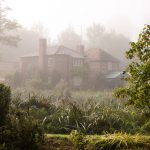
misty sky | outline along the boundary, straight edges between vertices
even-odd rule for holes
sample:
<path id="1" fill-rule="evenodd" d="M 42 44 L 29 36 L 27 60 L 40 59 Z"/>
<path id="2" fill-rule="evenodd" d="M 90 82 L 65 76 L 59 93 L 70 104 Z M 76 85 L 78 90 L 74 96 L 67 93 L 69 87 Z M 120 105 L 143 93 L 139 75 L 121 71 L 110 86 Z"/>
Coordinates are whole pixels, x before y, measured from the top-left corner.
<path id="1" fill-rule="evenodd" d="M 6 0 L 8 6 L 14 10 L 10 13 L 9 17 L 17 19 L 19 23 L 26 27 L 30 28 L 34 23 L 40 22 L 48 29 L 51 36 L 56 37 L 58 33 L 62 31 L 69 25 L 74 27 L 76 31 L 80 32 L 81 26 L 83 31 L 87 26 L 92 24 L 93 22 L 103 24 L 106 28 L 106 29 L 110 30 L 114 29 L 117 33 L 122 33 L 131 38 L 134 39 L 138 33 L 142 28 L 144 24 L 150 24 L 150 0 Z"/>

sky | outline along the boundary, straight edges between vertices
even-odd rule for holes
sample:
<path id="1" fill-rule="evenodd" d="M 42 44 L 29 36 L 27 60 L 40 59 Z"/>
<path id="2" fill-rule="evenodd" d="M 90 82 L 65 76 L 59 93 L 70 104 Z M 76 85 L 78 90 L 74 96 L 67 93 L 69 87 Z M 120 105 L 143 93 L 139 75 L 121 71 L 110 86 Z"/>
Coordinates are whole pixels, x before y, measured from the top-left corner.
<path id="1" fill-rule="evenodd" d="M 132 39 L 136 39 L 139 32 L 143 28 L 144 24 L 150 24 L 150 0 L 5 0 L 6 5 L 13 9 L 12 10 L 8 17 L 16 19 L 19 23 L 25 27 L 29 28 L 33 26 L 33 24 L 37 24 L 39 21 L 49 32 L 51 37 L 54 38 L 68 26 L 73 26 L 78 33 L 79 33 L 82 27 L 83 32 L 86 28 L 94 23 L 98 23 L 104 26 L 108 30 L 115 30 L 115 32 L 124 34 Z"/>

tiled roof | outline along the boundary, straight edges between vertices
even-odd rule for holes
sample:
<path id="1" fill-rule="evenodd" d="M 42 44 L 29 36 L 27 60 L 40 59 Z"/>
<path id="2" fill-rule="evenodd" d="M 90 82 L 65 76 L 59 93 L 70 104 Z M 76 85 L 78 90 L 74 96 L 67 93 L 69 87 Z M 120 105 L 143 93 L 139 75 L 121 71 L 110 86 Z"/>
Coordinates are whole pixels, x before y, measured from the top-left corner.
<path id="1" fill-rule="evenodd" d="M 87 51 L 86 54 L 90 61 L 106 61 L 117 62 L 121 62 L 119 60 L 105 51 L 101 49 L 91 49 Z"/>
<path id="2" fill-rule="evenodd" d="M 71 56 L 75 58 L 84 58 L 84 56 L 78 52 L 69 48 L 68 48 L 64 46 L 59 46 L 56 52 L 54 53 L 56 54 L 60 55 L 58 54 L 63 54 Z"/>
<path id="3" fill-rule="evenodd" d="M 68 55 L 75 58 L 84 58 L 84 56 L 78 52 L 76 51 L 61 45 L 62 46 L 56 46 L 50 47 L 47 49 L 47 53 L 49 56 L 52 55 L 63 55 L 61 54 L 65 55 Z M 21 57 L 21 58 L 30 57 L 38 57 L 38 52 L 35 52 L 30 54 L 22 56 Z"/>

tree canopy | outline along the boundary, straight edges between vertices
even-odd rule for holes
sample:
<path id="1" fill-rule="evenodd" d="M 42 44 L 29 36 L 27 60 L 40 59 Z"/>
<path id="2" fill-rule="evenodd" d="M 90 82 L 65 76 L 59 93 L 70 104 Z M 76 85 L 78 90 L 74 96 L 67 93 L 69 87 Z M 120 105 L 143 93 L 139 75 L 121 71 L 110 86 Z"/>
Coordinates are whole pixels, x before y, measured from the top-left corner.
<path id="1" fill-rule="evenodd" d="M 130 77 L 126 78 L 127 84 L 125 87 L 117 89 L 115 92 L 115 96 L 119 98 L 125 98 L 128 100 L 128 104 L 135 105 L 135 106 L 143 108 L 146 107 L 150 108 L 150 25 L 145 25 L 142 32 L 139 35 L 138 41 L 136 42 L 131 42 L 130 44 L 130 48 L 126 53 L 127 58 L 131 60 L 131 62 L 128 67 L 127 66 L 126 72 L 128 72 L 129 76 Z"/>
<path id="2" fill-rule="evenodd" d="M 9 10 L 12 10 L 8 7 L 4 7 L 2 6 L 3 2 L 3 0 L 0 0 L 0 43 L 6 45 L 16 46 L 17 42 L 19 39 L 19 38 L 13 31 L 20 27 L 16 21 L 15 20 L 11 20 L 7 18 L 7 14 Z"/>

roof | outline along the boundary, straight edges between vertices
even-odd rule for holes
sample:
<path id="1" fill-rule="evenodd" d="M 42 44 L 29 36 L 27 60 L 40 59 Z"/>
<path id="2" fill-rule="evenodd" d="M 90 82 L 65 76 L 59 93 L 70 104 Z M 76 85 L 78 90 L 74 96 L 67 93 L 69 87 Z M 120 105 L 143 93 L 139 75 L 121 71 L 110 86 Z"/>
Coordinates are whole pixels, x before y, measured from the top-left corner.
<path id="1" fill-rule="evenodd" d="M 78 52 L 69 48 L 66 47 L 62 45 L 61 46 L 57 46 L 49 47 L 47 50 L 47 54 L 48 56 L 55 55 L 68 55 L 75 58 L 84 58 L 84 56 Z M 21 56 L 21 58 L 30 57 L 38 57 L 39 56 L 38 52 L 33 52 L 35 53 L 31 53 L 27 55 Z"/>
<path id="2" fill-rule="evenodd" d="M 56 54 L 60 55 L 58 54 L 63 54 L 71 56 L 77 58 L 84 58 L 84 56 L 78 52 L 69 48 L 68 48 L 64 46 L 59 46 L 56 52 L 54 53 Z"/>
<path id="3" fill-rule="evenodd" d="M 116 58 L 110 54 L 105 51 L 101 49 L 91 49 L 86 52 L 87 56 L 89 59 L 89 60 L 94 61 L 108 61 L 111 62 L 109 61 L 114 62 L 119 62 L 117 63 L 121 62 Z"/>
<path id="4" fill-rule="evenodd" d="M 125 74 L 124 72 L 112 72 L 106 75 L 107 80 L 108 79 L 122 78 Z"/>

